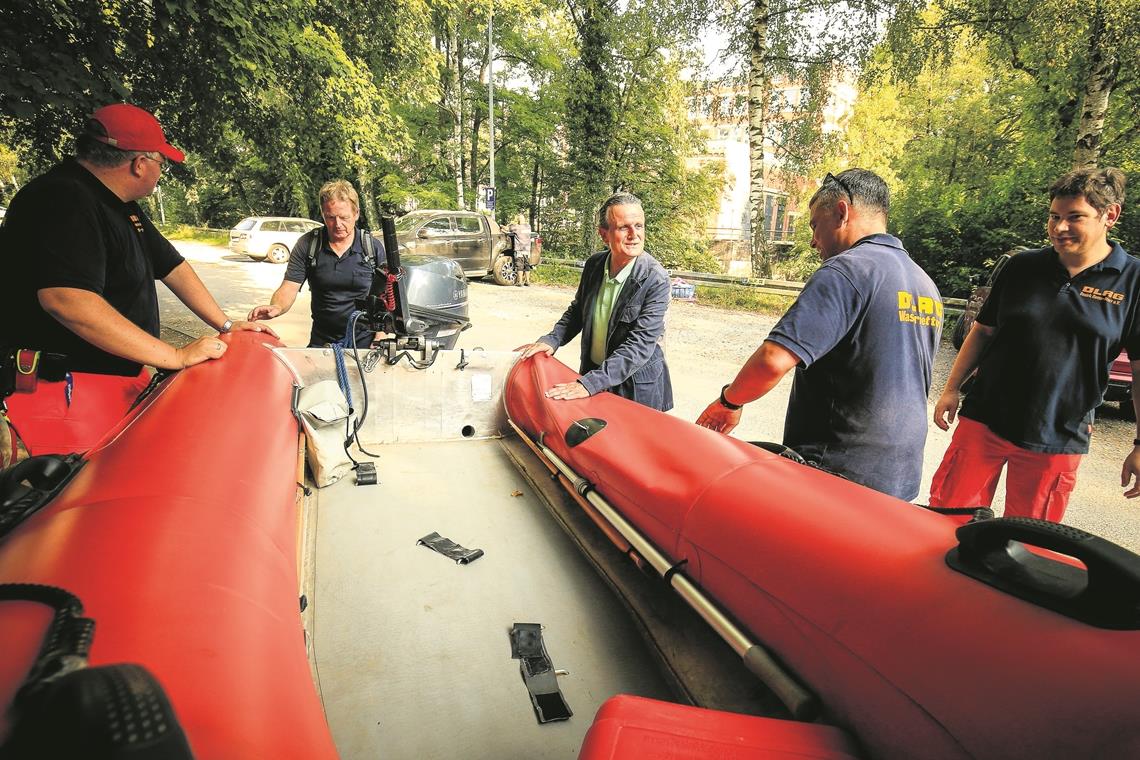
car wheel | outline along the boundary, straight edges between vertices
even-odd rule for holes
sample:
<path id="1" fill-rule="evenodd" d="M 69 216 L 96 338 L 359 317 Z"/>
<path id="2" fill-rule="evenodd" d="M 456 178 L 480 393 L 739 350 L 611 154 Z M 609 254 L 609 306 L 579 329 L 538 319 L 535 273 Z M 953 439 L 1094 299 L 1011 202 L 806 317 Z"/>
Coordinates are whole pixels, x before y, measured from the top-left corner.
<path id="1" fill-rule="evenodd" d="M 515 267 L 513 258 L 509 255 L 504 254 L 498 257 L 492 271 L 492 276 L 497 285 L 512 285 L 516 282 L 517 273 Z"/>
<path id="2" fill-rule="evenodd" d="M 966 322 L 965 313 L 959 315 L 952 331 L 951 337 L 952 343 L 955 348 L 960 350 L 964 342 L 966 331 Z"/>
<path id="3" fill-rule="evenodd" d="M 289 250 L 283 245 L 279 244 L 275 244 L 267 251 L 266 260 L 275 264 L 282 264 L 287 262 L 289 258 Z"/>

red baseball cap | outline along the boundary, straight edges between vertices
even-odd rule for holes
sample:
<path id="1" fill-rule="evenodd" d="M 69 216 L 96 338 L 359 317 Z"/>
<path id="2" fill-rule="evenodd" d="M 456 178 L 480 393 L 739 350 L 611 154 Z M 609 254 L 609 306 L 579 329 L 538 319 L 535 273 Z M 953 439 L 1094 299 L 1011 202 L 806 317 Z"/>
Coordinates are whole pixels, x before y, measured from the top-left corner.
<path id="1" fill-rule="evenodd" d="M 102 125 L 107 135 L 94 134 L 95 139 L 123 150 L 158 152 L 174 162 L 180 163 L 184 161 L 184 153 L 167 143 L 162 127 L 154 116 L 145 110 L 131 104 L 119 103 L 102 107 L 95 111 L 90 118 Z"/>

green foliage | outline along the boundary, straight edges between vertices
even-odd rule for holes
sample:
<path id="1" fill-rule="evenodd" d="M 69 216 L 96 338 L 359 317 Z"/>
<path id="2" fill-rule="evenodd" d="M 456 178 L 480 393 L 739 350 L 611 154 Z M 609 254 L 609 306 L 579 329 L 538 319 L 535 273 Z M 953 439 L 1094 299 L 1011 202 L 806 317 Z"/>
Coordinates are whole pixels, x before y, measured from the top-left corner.
<path id="1" fill-rule="evenodd" d="M 884 176 L 892 190 L 891 231 L 899 236 L 916 261 L 933 277 L 946 297 L 965 297 L 985 274 L 995 257 L 1019 245 L 1044 246 L 1048 199 L 1046 189 L 1053 179 L 1069 169 L 1071 149 L 1061 148 L 1069 133 L 1056 121 L 1073 91 L 1059 86 L 1064 77 L 1057 71 L 1055 86 L 1042 87 L 1042 72 L 1030 73 L 994 51 L 984 40 L 960 29 L 954 36 L 940 38 L 944 54 L 931 59 L 921 55 L 916 67 L 908 49 L 897 51 L 887 43 L 879 48 L 848 126 L 845 142 L 825 162 L 832 172 L 846 165 L 870 168 Z M 1135 116 L 1119 106 L 1109 113 L 1118 119 L 1106 143 L 1105 159 L 1119 162 L 1126 171 L 1136 171 L 1135 151 Z M 1133 251 L 1140 242 L 1139 226 L 1121 224 L 1114 232 Z M 922 17 L 926 27 L 937 28 L 941 18 L 935 10 Z M 1044 49 L 1024 49 L 1023 61 L 1041 55 Z"/>
<path id="2" fill-rule="evenodd" d="M 547 264 L 543 263 L 536 267 L 531 273 L 531 282 L 537 284 L 554 285 L 576 287 L 581 277 L 582 272 L 580 268 L 556 264 Z"/>
<path id="3" fill-rule="evenodd" d="M 705 305 L 738 311 L 750 311 L 775 316 L 784 314 L 794 301 L 794 297 L 767 294 L 745 287 L 732 285 L 724 287 L 697 285 L 695 291 L 698 303 Z"/>
<path id="4" fill-rule="evenodd" d="M 173 240 L 189 241 L 224 247 L 228 244 L 229 235 L 227 231 L 197 227 L 181 224 L 171 225 L 159 225 L 159 229 L 166 238 Z"/>

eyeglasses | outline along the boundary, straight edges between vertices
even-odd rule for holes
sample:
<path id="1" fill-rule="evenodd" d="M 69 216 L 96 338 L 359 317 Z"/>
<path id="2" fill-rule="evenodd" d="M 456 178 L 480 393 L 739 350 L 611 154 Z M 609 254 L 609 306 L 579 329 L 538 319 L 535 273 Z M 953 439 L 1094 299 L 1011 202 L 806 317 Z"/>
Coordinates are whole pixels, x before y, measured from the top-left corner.
<path id="1" fill-rule="evenodd" d="M 830 173 L 826 174 L 822 184 L 825 186 L 829 181 L 832 181 L 838 185 L 845 193 L 850 203 L 854 204 L 854 195 L 846 183 L 836 176 Z"/>
<path id="2" fill-rule="evenodd" d="M 153 161 L 159 165 L 161 172 L 165 173 L 167 170 L 167 160 L 160 154 L 156 157 L 146 153 L 141 153 L 138 157 Z"/>

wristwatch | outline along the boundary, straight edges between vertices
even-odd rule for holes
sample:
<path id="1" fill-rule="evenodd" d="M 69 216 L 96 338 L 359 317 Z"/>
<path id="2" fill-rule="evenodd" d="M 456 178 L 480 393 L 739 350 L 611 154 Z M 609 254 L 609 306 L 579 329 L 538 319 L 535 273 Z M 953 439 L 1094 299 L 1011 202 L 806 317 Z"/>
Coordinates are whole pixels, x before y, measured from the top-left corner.
<path id="1" fill-rule="evenodd" d="M 233 321 L 227 318 L 224 322 L 219 329 L 219 332 L 223 334 L 230 332 L 233 325 Z"/>
<path id="2" fill-rule="evenodd" d="M 744 405 L 742 404 L 736 404 L 728 401 L 724 393 L 731 384 L 731 383 L 723 386 L 719 398 L 719 403 L 725 408 L 732 411 L 736 411 L 742 409 Z"/>

